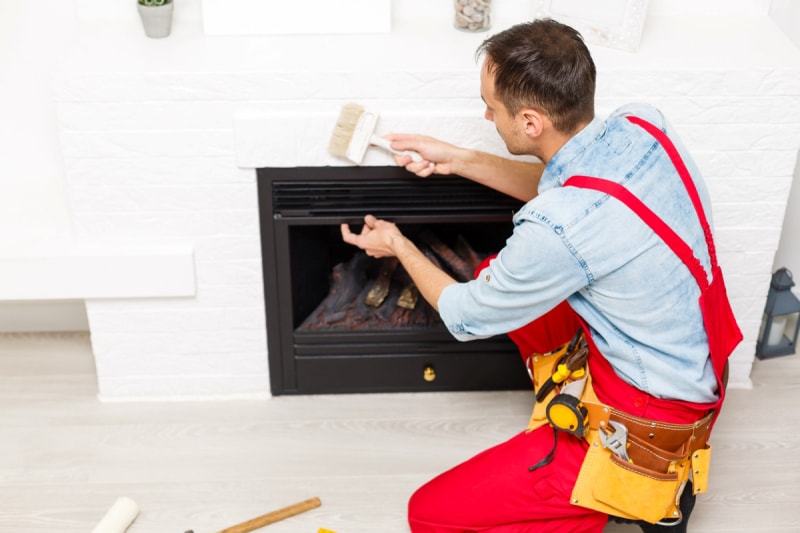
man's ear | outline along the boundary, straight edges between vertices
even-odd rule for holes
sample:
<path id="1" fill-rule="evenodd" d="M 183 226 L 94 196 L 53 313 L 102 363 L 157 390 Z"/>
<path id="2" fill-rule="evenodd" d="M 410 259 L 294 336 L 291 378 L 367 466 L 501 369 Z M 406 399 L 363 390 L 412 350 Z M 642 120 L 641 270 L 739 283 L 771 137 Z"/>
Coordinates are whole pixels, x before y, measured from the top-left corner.
<path id="1" fill-rule="evenodd" d="M 522 122 L 524 130 L 527 136 L 532 138 L 539 137 L 544 129 L 545 125 L 545 117 L 541 112 L 533 108 L 523 108 L 520 112 L 520 118 Z"/>

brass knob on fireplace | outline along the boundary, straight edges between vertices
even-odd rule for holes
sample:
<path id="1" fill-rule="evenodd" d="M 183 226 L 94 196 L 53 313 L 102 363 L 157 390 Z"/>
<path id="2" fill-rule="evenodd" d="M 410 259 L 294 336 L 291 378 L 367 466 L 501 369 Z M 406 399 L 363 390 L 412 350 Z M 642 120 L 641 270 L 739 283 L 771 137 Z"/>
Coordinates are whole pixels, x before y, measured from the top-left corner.
<path id="1" fill-rule="evenodd" d="M 423 373 L 423 377 L 425 381 L 429 382 L 433 382 L 436 378 L 435 368 L 431 365 L 427 365 L 424 369 Z"/>

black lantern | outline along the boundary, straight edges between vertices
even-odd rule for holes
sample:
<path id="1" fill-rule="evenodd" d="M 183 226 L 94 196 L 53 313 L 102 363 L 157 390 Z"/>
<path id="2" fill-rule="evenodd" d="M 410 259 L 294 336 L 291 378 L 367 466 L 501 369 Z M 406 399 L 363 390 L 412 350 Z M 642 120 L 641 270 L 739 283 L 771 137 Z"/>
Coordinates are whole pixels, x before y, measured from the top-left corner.
<path id="1" fill-rule="evenodd" d="M 795 353 L 800 325 L 800 302 L 790 289 L 795 285 L 790 271 L 785 268 L 781 268 L 773 274 L 767 300 L 759 338 L 757 342 L 756 355 L 759 359 L 766 359 Z"/>

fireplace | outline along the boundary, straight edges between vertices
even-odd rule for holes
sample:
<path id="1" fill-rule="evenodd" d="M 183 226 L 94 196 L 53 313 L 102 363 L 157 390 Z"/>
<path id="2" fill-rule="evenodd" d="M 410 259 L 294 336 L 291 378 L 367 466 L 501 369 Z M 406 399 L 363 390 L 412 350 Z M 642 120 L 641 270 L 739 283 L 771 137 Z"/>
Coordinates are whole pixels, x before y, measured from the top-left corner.
<path id="1" fill-rule="evenodd" d="M 343 221 L 359 227 L 366 212 L 395 221 L 409 237 L 441 263 L 441 250 L 467 252 L 479 259 L 500 249 L 511 232 L 511 219 L 520 202 L 459 177 L 416 178 L 398 167 L 308 167 L 300 168 L 261 168 L 257 170 L 270 382 L 272 395 L 295 394 L 452 390 L 493 390 L 530 388 L 530 383 L 516 347 L 504 336 L 464 343 L 453 339 L 421 296 L 411 310 L 399 308 L 397 300 L 414 288 L 400 266 L 386 273 L 387 261 L 366 257 L 360 250 L 342 242 L 338 227 Z M 390 293 L 373 311 L 361 301 L 383 277 L 390 280 Z M 338 289 L 343 282 L 349 287 L 345 292 Z"/>

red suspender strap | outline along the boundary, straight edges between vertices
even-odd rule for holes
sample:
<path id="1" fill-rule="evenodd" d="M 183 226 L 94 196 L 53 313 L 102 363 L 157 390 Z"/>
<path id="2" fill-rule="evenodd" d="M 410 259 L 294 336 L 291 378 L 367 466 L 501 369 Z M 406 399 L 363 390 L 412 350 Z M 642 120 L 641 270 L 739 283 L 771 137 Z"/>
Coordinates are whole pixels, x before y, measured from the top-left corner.
<path id="1" fill-rule="evenodd" d="M 605 193 L 621 201 L 635 213 L 653 230 L 689 269 L 700 289 L 699 301 L 708 337 L 709 351 L 719 385 L 719 399 L 714 406 L 718 408 L 724 398 L 725 372 L 727 358 L 743 337 L 730 307 L 721 270 L 718 266 L 712 234 L 694 182 L 677 150 L 674 145 L 661 129 L 637 117 L 628 116 L 630 122 L 645 129 L 658 141 L 670 158 L 685 187 L 694 207 L 703 230 L 710 258 L 711 270 L 711 280 L 692 250 L 667 224 L 626 188 L 620 184 L 600 178 L 585 176 L 572 176 L 563 185 L 592 189 Z"/>
<path id="2" fill-rule="evenodd" d="M 694 277 L 701 291 L 705 290 L 708 285 L 707 273 L 688 245 L 659 217 L 625 187 L 615 182 L 594 177 L 584 176 L 573 176 L 566 181 L 565 186 L 572 186 L 597 190 L 613 196 L 625 204 L 645 222 L 670 248 L 685 264 Z"/>
<path id="3" fill-rule="evenodd" d="M 652 135 L 661 145 L 667 154 L 681 178 L 692 202 L 703 229 L 710 257 L 711 268 L 713 269 L 717 266 L 717 262 L 714 243 L 709 224 L 701 202 L 695 185 L 688 170 L 674 145 L 667 135 L 659 128 L 649 122 L 634 116 L 626 116 L 628 121 L 642 128 Z"/>
<path id="4" fill-rule="evenodd" d="M 599 178 L 586 176 L 572 176 L 563 185 L 594 189 L 610 195 L 621 201 L 636 213 L 673 251 L 685 264 L 692 274 L 702 293 L 709 285 L 708 276 L 700 262 L 694 255 L 690 247 L 665 223 L 651 210 L 625 187 L 615 182 Z M 708 249 L 712 272 L 717 266 L 715 248 L 709 224 L 695 185 L 687 168 L 674 145 L 662 130 L 649 122 L 634 116 L 626 116 L 627 120 L 644 129 L 654 137 L 665 150 L 681 179 L 692 202 L 703 230 Z"/>

